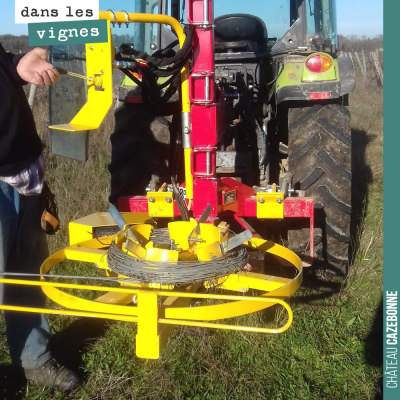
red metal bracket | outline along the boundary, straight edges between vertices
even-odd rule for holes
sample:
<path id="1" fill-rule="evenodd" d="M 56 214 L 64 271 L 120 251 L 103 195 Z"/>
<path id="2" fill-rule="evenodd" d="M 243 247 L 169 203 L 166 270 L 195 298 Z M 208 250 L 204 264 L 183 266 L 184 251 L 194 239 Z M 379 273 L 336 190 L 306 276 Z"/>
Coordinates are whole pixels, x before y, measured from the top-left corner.
<path id="1" fill-rule="evenodd" d="M 215 158 L 216 156 L 215 149 L 205 148 L 194 148 L 191 157 L 191 169 L 192 175 L 196 177 L 209 178 L 213 177 L 215 173 L 215 163 L 216 165 Z M 197 168 L 199 164 L 205 166 L 205 171 L 199 171 Z"/>
<path id="2" fill-rule="evenodd" d="M 192 104 L 196 104 L 205 105 L 209 105 L 214 103 L 214 86 L 215 88 L 214 79 L 214 72 L 204 71 L 193 73 L 189 76 L 189 98 Z M 204 93 L 204 98 L 202 99 L 195 98 L 195 93 Z M 204 85 L 202 88 L 200 85 L 200 80 L 204 80 Z"/>
<path id="3" fill-rule="evenodd" d="M 212 3 L 210 8 L 209 0 L 192 0 L 187 2 L 187 17 L 188 23 L 194 26 L 199 26 L 205 28 L 212 27 Z M 194 15 L 202 15 L 203 19 L 201 20 L 194 20 Z"/>

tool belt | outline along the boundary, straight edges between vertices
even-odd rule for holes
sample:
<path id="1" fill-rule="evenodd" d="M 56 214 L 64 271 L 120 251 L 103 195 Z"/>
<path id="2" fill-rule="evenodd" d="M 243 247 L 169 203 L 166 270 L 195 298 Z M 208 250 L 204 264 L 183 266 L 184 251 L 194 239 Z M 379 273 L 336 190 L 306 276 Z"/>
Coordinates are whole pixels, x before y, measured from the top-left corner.
<path id="1" fill-rule="evenodd" d="M 49 235 L 55 235 L 59 231 L 60 227 L 57 206 L 55 200 L 55 195 L 51 191 L 49 187 L 45 181 L 44 183 L 41 195 L 41 208 L 42 212 L 41 221 L 41 226 L 45 233 Z"/>

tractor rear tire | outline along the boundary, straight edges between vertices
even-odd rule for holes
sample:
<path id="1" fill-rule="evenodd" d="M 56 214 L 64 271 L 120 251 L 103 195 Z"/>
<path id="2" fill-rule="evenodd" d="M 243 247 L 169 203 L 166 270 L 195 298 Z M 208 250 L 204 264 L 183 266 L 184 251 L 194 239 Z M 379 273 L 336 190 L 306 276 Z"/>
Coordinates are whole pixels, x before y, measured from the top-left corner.
<path id="1" fill-rule="evenodd" d="M 288 169 L 293 175 L 294 188 L 298 190 L 304 190 L 306 196 L 314 199 L 315 214 L 314 243 L 314 257 L 318 260 L 322 260 L 344 272 L 349 263 L 349 255 L 351 212 L 352 158 L 350 118 L 350 113 L 347 108 L 338 104 L 321 105 L 317 104 L 311 107 L 303 108 L 290 108 L 288 116 L 289 134 L 288 157 Z M 300 254 L 307 255 L 310 241 L 309 228 L 294 226 L 288 231 L 289 247 Z"/>

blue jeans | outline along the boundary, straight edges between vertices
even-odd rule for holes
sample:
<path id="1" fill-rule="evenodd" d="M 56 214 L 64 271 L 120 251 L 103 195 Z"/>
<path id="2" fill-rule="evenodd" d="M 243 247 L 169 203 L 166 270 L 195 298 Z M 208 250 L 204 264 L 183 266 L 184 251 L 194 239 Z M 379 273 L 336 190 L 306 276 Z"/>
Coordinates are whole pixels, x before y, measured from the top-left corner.
<path id="1" fill-rule="evenodd" d="M 40 195 L 28 196 L 20 195 L 15 189 L 5 182 L 0 181 L 0 277 L 2 271 L 9 272 L 38 273 L 42 262 L 49 256 L 45 231 L 41 227 Z M 35 313 L 28 313 L 5 311 L 8 344 L 13 365 L 25 368 L 35 367 L 44 363 L 51 357 L 48 348 L 49 336 L 49 326 L 44 315 Z M 45 296 L 40 287 L 36 286 L 26 286 L 6 284 L 0 284 L 0 304 L 19 306 L 44 308 L 45 304 Z M 25 279 L 38 280 L 35 278 L 29 277 Z"/>

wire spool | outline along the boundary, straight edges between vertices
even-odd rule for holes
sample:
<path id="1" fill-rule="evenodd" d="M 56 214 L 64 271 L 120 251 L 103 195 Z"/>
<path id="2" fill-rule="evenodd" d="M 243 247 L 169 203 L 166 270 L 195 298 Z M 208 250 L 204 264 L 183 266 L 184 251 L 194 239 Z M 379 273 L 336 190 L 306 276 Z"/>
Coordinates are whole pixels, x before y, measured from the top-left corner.
<path id="1" fill-rule="evenodd" d="M 169 234 L 168 228 L 161 228 L 159 229 L 154 229 L 151 234 L 150 237 L 150 241 L 151 241 L 158 245 L 170 245 L 171 242 Z"/>
<path id="2" fill-rule="evenodd" d="M 173 263 L 156 261 L 151 261 L 134 257 L 122 251 L 113 241 L 109 249 L 107 256 L 108 267 L 114 272 L 142 283 L 153 283 L 169 285 L 186 285 L 188 284 L 207 281 L 211 284 L 215 283 L 217 279 L 231 274 L 238 273 L 247 264 L 248 260 L 247 250 L 242 246 L 224 254 L 222 257 L 215 258 L 210 261 L 203 262 L 195 261 L 178 261 Z M 151 238 L 156 245 L 170 244 L 169 237 L 167 229 L 155 229 Z"/>

